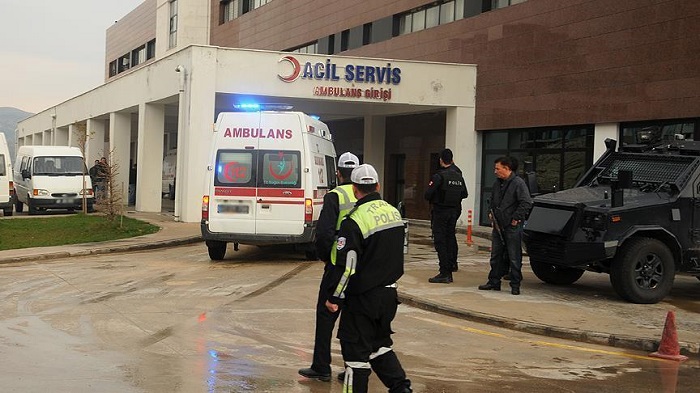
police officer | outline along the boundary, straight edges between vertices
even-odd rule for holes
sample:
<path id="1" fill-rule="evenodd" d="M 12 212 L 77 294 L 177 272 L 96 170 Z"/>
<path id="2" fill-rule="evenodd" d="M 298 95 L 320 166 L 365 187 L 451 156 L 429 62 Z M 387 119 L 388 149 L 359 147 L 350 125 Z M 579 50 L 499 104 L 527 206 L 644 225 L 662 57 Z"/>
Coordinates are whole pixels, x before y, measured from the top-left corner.
<path id="1" fill-rule="evenodd" d="M 314 353 L 311 367 L 300 369 L 299 374 L 305 377 L 329 382 L 331 378 L 331 343 L 332 333 L 339 314 L 330 312 L 324 304 L 333 291 L 329 283 L 330 273 L 336 261 L 336 246 L 337 232 L 343 219 L 354 206 L 357 199 L 353 193 L 350 179 L 351 171 L 359 165 L 359 158 L 350 152 L 346 152 L 341 155 L 338 161 L 338 169 L 336 173 L 339 185 L 325 195 L 321 212 L 317 223 L 315 244 L 318 257 L 325 262 L 324 272 L 319 289 L 316 308 L 316 319 Z"/>
<path id="2" fill-rule="evenodd" d="M 344 392 L 363 393 L 368 392 L 368 379 L 373 369 L 391 393 L 403 393 L 412 392 L 410 383 L 392 347 L 391 324 L 397 312 L 398 301 L 396 281 L 403 275 L 403 251 L 404 229 L 403 220 L 398 210 L 380 198 L 377 171 L 370 165 L 364 164 L 353 170 L 351 177 L 354 193 L 358 200 L 354 208 L 343 221 L 338 234 L 336 267 L 331 271 L 331 282 L 335 289 L 326 303 L 328 310 L 335 313 L 343 306 L 338 333 L 346 369 L 344 384 Z"/>
<path id="3" fill-rule="evenodd" d="M 453 281 L 452 272 L 457 271 L 458 267 L 457 261 L 458 249 L 455 230 L 457 220 L 461 213 L 461 201 L 468 196 L 467 188 L 460 169 L 453 162 L 453 152 L 449 149 L 444 149 L 440 154 L 440 162 L 441 169 L 433 175 L 424 196 L 431 204 L 431 224 L 434 246 L 438 254 L 439 264 L 439 273 L 428 281 L 432 283 L 449 283 Z"/>

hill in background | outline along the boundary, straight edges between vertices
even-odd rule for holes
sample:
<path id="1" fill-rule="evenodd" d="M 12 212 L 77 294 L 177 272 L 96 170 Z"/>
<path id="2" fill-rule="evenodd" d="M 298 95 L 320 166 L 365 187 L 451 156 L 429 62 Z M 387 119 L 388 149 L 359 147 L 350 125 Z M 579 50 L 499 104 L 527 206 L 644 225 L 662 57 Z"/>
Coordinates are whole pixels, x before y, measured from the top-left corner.
<path id="1" fill-rule="evenodd" d="M 0 132 L 4 133 L 8 143 L 11 157 L 14 163 L 16 144 L 16 132 L 15 132 L 18 122 L 34 114 L 32 113 L 26 112 L 16 108 L 8 107 L 0 107 Z"/>

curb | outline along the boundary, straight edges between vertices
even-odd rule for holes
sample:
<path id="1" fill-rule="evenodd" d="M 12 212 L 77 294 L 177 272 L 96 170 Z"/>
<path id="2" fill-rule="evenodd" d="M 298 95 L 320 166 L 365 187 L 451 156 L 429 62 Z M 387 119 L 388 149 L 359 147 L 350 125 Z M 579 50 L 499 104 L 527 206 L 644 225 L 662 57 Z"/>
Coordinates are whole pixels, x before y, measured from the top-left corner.
<path id="1" fill-rule="evenodd" d="M 127 245 L 118 245 L 98 247 L 72 251 L 60 251 L 37 254 L 32 254 L 21 256 L 0 258 L 0 264 L 31 261 L 51 259 L 59 259 L 79 256 L 98 255 L 116 252 L 121 252 L 138 251 L 163 248 L 173 246 L 184 245 L 203 241 L 201 236 L 192 236 L 175 239 L 149 242 Z"/>
<path id="2" fill-rule="evenodd" d="M 458 309 L 423 300 L 399 291 L 399 302 L 420 309 L 470 321 L 527 333 L 600 345 L 650 352 L 656 351 L 659 346 L 659 340 L 650 339 L 590 331 L 584 331 L 513 319 L 472 311 Z M 681 353 L 687 356 L 699 357 L 700 353 L 700 345 L 686 342 L 679 342 Z"/>

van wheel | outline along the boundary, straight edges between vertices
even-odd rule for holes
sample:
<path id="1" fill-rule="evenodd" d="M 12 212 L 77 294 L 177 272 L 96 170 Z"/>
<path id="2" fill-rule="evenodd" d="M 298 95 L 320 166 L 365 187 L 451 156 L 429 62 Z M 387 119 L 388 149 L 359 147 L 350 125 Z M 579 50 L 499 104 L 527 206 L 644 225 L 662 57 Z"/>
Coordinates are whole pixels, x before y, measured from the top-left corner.
<path id="1" fill-rule="evenodd" d="M 23 211 L 23 203 L 18 200 L 16 200 L 15 205 L 15 211 L 19 213 L 22 213 Z"/>
<path id="2" fill-rule="evenodd" d="M 28 213 L 29 215 L 33 215 L 37 214 L 38 210 L 38 209 L 29 202 L 28 204 L 27 202 L 28 209 Z"/>
<path id="3" fill-rule="evenodd" d="M 206 244 L 208 248 L 208 253 L 211 260 L 219 261 L 224 259 L 226 251 L 227 246 L 227 242 L 217 241 L 207 241 Z"/>
<path id="4" fill-rule="evenodd" d="M 530 265 L 533 272 L 541 281 L 551 284 L 558 285 L 568 285 L 577 281 L 584 274 L 584 270 L 560 266 L 536 260 L 537 259 L 530 258 Z"/>
<path id="5" fill-rule="evenodd" d="M 13 214 L 13 210 L 11 206 L 10 208 L 4 209 L 3 212 L 4 216 L 12 216 Z"/>
<path id="6" fill-rule="evenodd" d="M 658 240 L 650 238 L 632 238 L 623 244 L 611 266 L 610 279 L 612 285 L 619 296 L 630 302 L 642 304 L 651 304 L 659 302 L 670 292 L 674 280 L 675 270 L 673 254 L 665 244 Z"/>

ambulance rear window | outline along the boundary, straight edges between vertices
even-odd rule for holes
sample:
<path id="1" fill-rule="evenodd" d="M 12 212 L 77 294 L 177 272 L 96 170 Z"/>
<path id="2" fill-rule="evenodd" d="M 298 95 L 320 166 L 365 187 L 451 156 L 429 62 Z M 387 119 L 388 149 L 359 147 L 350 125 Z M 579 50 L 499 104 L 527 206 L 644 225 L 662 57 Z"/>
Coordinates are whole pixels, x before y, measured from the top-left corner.
<path id="1" fill-rule="evenodd" d="M 276 188 L 301 188 L 300 179 L 300 151 L 262 151 L 262 159 L 261 178 L 257 187 Z"/>
<path id="2" fill-rule="evenodd" d="M 255 175 L 255 169 L 257 161 L 257 151 L 233 150 L 219 150 L 217 154 L 216 165 L 215 185 L 222 186 L 254 187 L 256 182 Z"/>
<path id="3" fill-rule="evenodd" d="M 301 188 L 301 163 L 299 151 L 261 150 L 218 150 L 216 160 L 215 186 L 229 187 L 290 188 Z"/>

